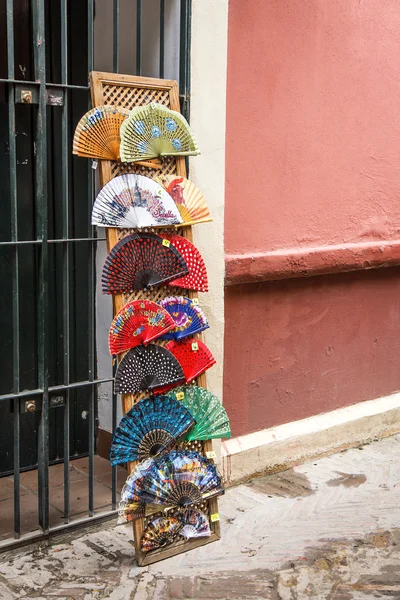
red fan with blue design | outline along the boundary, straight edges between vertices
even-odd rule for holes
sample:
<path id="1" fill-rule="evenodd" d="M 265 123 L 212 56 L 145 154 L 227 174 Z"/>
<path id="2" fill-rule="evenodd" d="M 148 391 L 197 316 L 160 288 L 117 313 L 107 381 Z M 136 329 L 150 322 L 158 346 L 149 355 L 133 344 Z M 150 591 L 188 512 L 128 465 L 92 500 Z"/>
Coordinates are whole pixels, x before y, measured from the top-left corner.
<path id="1" fill-rule="evenodd" d="M 205 344 L 200 340 L 187 339 L 182 341 L 170 341 L 165 348 L 169 350 L 179 362 L 182 368 L 186 382 L 189 383 L 216 363 L 216 362 L 211 352 Z"/>
<path id="2" fill-rule="evenodd" d="M 175 339 L 179 340 L 201 332 L 209 327 L 205 314 L 198 305 L 197 299 L 191 299 L 181 296 L 174 296 L 163 299 L 160 303 L 161 307 L 166 310 L 174 321 L 175 327 L 162 335 L 163 339 Z"/>
<path id="3" fill-rule="evenodd" d="M 109 332 L 109 344 L 110 354 L 115 355 L 142 344 L 146 345 L 150 342 L 160 337 L 169 331 L 175 328 L 175 323 L 173 319 L 165 309 L 156 303 L 148 300 L 137 300 L 128 303 L 119 311 L 113 320 Z"/>
<path id="4" fill-rule="evenodd" d="M 106 294 L 113 294 L 126 293 L 167 282 L 177 277 L 185 276 L 189 271 L 184 260 L 178 250 L 167 239 L 151 233 L 129 235 L 120 240 L 112 249 L 105 261 L 102 274 L 102 291 Z"/>
<path id="5" fill-rule="evenodd" d="M 171 287 L 177 287 L 202 292 L 208 292 L 208 279 L 206 267 L 203 259 L 199 251 L 194 244 L 184 237 L 174 234 L 163 234 L 163 237 L 169 240 L 173 246 L 177 249 L 183 258 L 188 269 L 189 273 L 186 275 L 175 279 L 167 284 Z"/>

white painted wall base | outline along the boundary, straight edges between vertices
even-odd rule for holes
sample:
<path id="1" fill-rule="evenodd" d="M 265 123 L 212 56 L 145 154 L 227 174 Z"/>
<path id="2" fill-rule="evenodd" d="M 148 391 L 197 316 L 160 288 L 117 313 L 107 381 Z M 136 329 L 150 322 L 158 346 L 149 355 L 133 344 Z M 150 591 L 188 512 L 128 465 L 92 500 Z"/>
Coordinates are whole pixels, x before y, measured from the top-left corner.
<path id="1" fill-rule="evenodd" d="M 227 485 L 240 482 L 258 474 L 278 472 L 311 459 L 333 453 L 400 432 L 400 392 L 384 397 L 359 403 L 351 406 L 283 425 L 224 441 L 221 445 L 221 455 L 223 476 Z"/>

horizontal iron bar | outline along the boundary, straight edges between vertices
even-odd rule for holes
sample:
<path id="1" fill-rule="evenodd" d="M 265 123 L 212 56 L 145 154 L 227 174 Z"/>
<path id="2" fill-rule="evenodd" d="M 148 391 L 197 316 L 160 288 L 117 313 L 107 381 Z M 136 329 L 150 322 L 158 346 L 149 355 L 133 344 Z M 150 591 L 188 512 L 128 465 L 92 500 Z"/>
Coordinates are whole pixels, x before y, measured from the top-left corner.
<path id="1" fill-rule="evenodd" d="M 48 392 L 59 391 L 78 388 L 88 386 L 98 385 L 111 382 L 113 381 L 113 378 L 106 378 L 90 381 L 84 381 L 73 383 L 67 385 L 53 386 L 48 388 Z M 16 398 L 22 398 L 32 396 L 42 395 L 44 392 L 44 390 L 39 388 L 37 389 L 29 390 L 25 390 L 16 394 L 12 394 L 0 395 L 0 401 L 6 400 L 10 400 Z"/>
<path id="2" fill-rule="evenodd" d="M 42 244 L 42 241 L 40 240 L 28 240 L 24 241 L 12 241 L 0 242 L 0 246 L 17 246 L 21 245 L 38 244 Z"/>
<path id="3" fill-rule="evenodd" d="M 67 84 L 60 84 L 56 83 L 46 82 L 46 87 L 55 87 L 63 89 L 72 89 L 86 91 L 86 92 L 90 89 L 89 85 L 87 86 L 83 86 Z M 0 78 L 0 83 L 18 84 L 24 86 L 40 86 L 40 81 L 26 81 L 22 80 L 10 79 Z"/>
<path id="4" fill-rule="evenodd" d="M 115 518 L 117 513 L 116 511 L 104 511 L 106 512 L 96 514 L 92 517 L 85 517 L 75 520 L 74 520 L 67 524 L 63 524 L 55 527 L 50 527 L 48 532 L 44 534 L 39 530 L 25 534 L 18 539 L 11 539 L 0 541 L 0 553 L 24 546 L 62 534 L 62 533 L 76 529 L 81 528 L 85 525 L 94 527 L 104 522 Z"/>
<path id="5" fill-rule="evenodd" d="M 74 238 L 62 239 L 64 238 L 56 239 L 52 239 L 46 241 L 50 244 L 58 243 L 62 243 L 85 242 L 89 242 L 106 241 L 106 238 L 97 238 Z M 43 244 L 42 240 L 27 240 L 25 241 L 12 241 L 0 242 L 0 246 L 13 246 L 20 245 L 39 244 Z"/>
<path id="6" fill-rule="evenodd" d="M 91 237 L 89 238 L 75 238 L 65 239 L 59 238 L 61 239 L 56 239 L 48 240 L 48 243 L 63 243 L 68 242 L 66 243 L 75 242 L 89 242 L 106 241 L 106 238 L 98 238 Z"/>

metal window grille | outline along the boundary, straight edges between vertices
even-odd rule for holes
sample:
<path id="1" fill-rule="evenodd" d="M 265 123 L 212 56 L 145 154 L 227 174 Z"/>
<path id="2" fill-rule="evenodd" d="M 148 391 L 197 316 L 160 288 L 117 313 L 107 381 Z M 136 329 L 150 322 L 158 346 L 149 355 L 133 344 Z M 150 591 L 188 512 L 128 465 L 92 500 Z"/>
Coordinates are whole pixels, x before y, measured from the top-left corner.
<path id="1" fill-rule="evenodd" d="M 104 243 L 89 223 L 94 191 L 94 171 L 88 161 L 71 156 L 71 143 L 74 126 L 89 106 L 88 74 L 94 67 L 94 24 L 98 7 L 93 0 L 74 2 L 70 0 L 4 0 L 0 8 L 0 44 L 4 59 L 0 59 L 0 137 L 3 148 L 1 166 L 0 283 L 0 356 L 2 363 L 0 390 L 0 475 L 13 475 L 13 511 L 2 518 L 13 519 L 13 535 L 0 541 L 0 550 L 43 537 L 70 527 L 107 518 L 115 514 L 117 502 L 117 472 L 113 467 L 110 506 L 107 510 L 95 510 L 94 464 L 97 422 L 97 392 L 99 385 L 111 385 L 111 377 L 98 377 L 96 355 L 95 257 L 98 242 Z M 157 73 L 147 73 L 143 67 L 144 52 L 143 30 L 146 17 L 142 0 L 136 0 L 134 74 L 165 77 L 168 50 L 166 16 L 172 4 L 179 5 L 179 84 L 182 112 L 189 118 L 190 96 L 190 38 L 191 0 L 152 0 L 152 19 L 158 19 Z M 74 456 L 88 456 L 87 505 L 79 518 L 71 518 L 70 495 L 70 465 Z M 26 468 L 37 474 L 37 529 L 30 532 L 21 530 L 21 474 Z M 49 466 L 57 462 L 64 465 L 61 484 L 63 523 L 54 524 L 51 519 L 49 497 Z M 112 64 L 114 72 L 120 72 L 120 35 L 122 4 L 119 0 L 112 0 Z M 112 426 L 116 427 L 118 399 L 112 394 Z M 84 425 L 75 418 L 84 415 Z"/>

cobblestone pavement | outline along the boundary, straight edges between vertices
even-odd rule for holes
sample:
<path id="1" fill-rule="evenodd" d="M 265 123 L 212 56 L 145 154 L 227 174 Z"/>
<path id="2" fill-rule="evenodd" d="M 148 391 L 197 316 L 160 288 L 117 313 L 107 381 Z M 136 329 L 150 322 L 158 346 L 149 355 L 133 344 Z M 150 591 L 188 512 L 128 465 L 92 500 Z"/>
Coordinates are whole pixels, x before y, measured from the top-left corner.
<path id="1" fill-rule="evenodd" d="M 76 532 L 0 556 L 0 599 L 114 600 L 167 600 L 178 599 L 209 600 L 263 600 L 363 600 L 379 598 L 400 598 L 400 436 L 395 436 L 366 446 L 321 459 L 272 476 L 260 478 L 228 490 L 220 502 L 223 540 L 145 568 L 137 567 L 134 560 L 130 526 L 116 527 L 113 521 L 85 531 Z"/>

